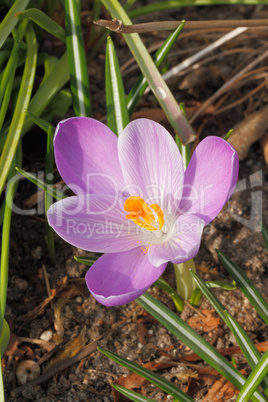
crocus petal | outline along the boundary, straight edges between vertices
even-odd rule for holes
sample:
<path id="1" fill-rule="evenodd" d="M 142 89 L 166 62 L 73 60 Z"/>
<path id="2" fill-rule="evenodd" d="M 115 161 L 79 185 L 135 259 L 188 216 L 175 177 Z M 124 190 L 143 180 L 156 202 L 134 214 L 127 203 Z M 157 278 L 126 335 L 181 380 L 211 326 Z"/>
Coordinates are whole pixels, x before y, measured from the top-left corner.
<path id="1" fill-rule="evenodd" d="M 182 200 L 180 206 L 180 211 L 185 211 L 188 213 L 195 214 L 201 217 L 207 224 L 216 217 L 224 205 L 231 196 L 237 183 L 239 166 L 238 155 L 232 146 L 227 142 L 219 137 L 209 136 L 199 143 L 195 151 L 186 170 L 184 178 L 184 188 Z"/>
<path id="2" fill-rule="evenodd" d="M 139 196 L 148 201 L 155 202 L 165 196 L 167 198 L 164 202 L 169 202 L 168 197 L 172 194 L 176 199 L 181 199 L 184 172 L 182 159 L 176 143 L 164 127 L 153 121 L 145 119 L 139 119 L 130 123 L 119 136 L 118 145 L 119 158 L 127 189 L 132 196 Z"/>
<path id="3" fill-rule="evenodd" d="M 77 194 L 99 193 L 100 194 L 117 194 L 120 189 L 124 186 L 123 178 L 118 158 L 117 145 L 117 137 L 109 128 L 99 121 L 90 118 L 81 117 L 77 118 L 71 118 L 60 122 L 57 127 L 54 140 L 55 158 L 58 169 L 62 177 L 68 186 Z"/>
<path id="4" fill-rule="evenodd" d="M 125 199 L 107 195 L 101 195 L 92 194 L 88 195 L 82 195 L 69 197 L 55 203 L 48 209 L 47 214 L 48 222 L 53 228 L 59 236 L 71 244 L 82 249 L 94 252 L 116 252 L 129 250 L 136 247 L 149 244 L 150 239 L 133 221 L 125 219 L 125 212 L 123 209 Z"/>
<path id="5" fill-rule="evenodd" d="M 198 252 L 200 245 L 201 237 L 204 225 L 204 221 L 199 217 L 192 215 L 186 215 L 186 214 L 179 217 L 176 222 L 176 233 L 162 244 L 157 244 L 153 245 L 149 248 L 148 255 L 150 261 L 153 265 L 158 266 L 168 261 L 177 264 L 188 260 L 194 257 Z"/>
<path id="6" fill-rule="evenodd" d="M 150 262 L 147 255 L 139 247 L 132 250 L 120 253 L 106 254 L 99 258 L 88 271 L 86 275 L 86 283 L 89 290 L 97 301 L 106 306 L 116 306 L 128 303 L 134 300 L 145 292 L 163 272 L 167 264 L 166 262 L 158 267 L 153 266 Z"/>

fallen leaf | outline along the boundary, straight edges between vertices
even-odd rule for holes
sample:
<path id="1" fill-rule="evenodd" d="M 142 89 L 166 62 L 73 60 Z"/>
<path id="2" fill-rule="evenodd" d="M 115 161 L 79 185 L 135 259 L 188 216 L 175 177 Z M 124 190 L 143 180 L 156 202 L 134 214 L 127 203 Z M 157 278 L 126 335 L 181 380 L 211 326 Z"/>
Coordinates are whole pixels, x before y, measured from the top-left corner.
<path id="1" fill-rule="evenodd" d="M 239 394 L 239 390 L 230 382 L 224 377 L 222 375 L 221 378 L 214 383 L 207 394 L 203 399 L 202 402 L 215 402 L 213 401 L 222 402 L 227 401 L 231 399 L 235 395 Z M 239 371 L 243 374 L 245 374 L 245 370 L 243 370 Z"/>
<path id="2" fill-rule="evenodd" d="M 122 376 L 115 381 L 114 383 L 116 384 L 124 387 L 131 390 L 133 389 L 137 389 L 141 388 L 144 384 L 148 383 L 148 380 L 145 379 L 139 375 L 135 373 L 131 373 L 127 376 Z M 166 362 L 149 362 L 142 365 L 145 368 L 152 371 L 157 371 L 166 368 L 172 367 L 175 365 L 171 362 L 172 363 Z M 112 391 L 114 399 L 114 402 L 127 402 L 130 400 L 129 399 L 125 397 L 113 388 Z"/>
<path id="3" fill-rule="evenodd" d="M 215 329 L 217 329 L 220 323 L 220 318 L 218 317 L 214 317 L 213 314 L 216 310 L 211 310 L 205 309 L 201 311 L 203 315 L 204 313 L 205 317 L 197 315 L 198 316 L 190 317 L 187 321 L 187 322 L 193 329 L 198 330 L 205 332 L 209 332 Z"/>
<path id="4" fill-rule="evenodd" d="M 26 324 L 42 314 L 47 305 L 62 291 L 65 286 L 67 282 L 67 276 L 65 276 L 61 281 L 57 289 L 51 289 L 51 296 L 48 297 L 41 303 L 35 308 L 31 311 L 30 311 L 24 316 L 24 320 L 21 326 L 19 327 L 18 332 L 19 333 L 20 331 L 24 326 Z"/>
<path id="5" fill-rule="evenodd" d="M 235 354 L 239 354 L 242 353 L 242 352 L 239 346 L 233 346 L 233 347 L 221 349 L 217 349 L 219 353 L 223 355 L 223 356 L 227 356 Z M 181 356 L 177 359 L 180 361 L 188 361 L 186 362 L 193 361 L 202 360 L 196 353 L 192 353 L 192 354 L 184 356 Z M 263 353 L 264 352 L 268 349 L 268 341 L 264 341 L 266 342 L 263 342 L 255 344 L 255 346 L 258 350 L 258 351 Z"/>

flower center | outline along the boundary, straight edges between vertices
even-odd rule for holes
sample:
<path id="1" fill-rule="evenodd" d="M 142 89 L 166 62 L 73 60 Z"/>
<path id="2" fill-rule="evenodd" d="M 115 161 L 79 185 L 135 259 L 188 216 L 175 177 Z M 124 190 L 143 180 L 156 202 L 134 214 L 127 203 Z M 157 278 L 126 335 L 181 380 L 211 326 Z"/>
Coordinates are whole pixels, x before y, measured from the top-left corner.
<path id="1" fill-rule="evenodd" d="M 164 224 L 164 214 L 161 208 L 157 204 L 153 204 L 149 207 L 147 203 L 140 197 L 131 196 L 126 199 L 124 206 L 124 211 L 131 213 L 128 215 L 126 215 L 126 219 L 130 219 L 136 224 L 141 227 L 151 231 L 161 230 Z"/>

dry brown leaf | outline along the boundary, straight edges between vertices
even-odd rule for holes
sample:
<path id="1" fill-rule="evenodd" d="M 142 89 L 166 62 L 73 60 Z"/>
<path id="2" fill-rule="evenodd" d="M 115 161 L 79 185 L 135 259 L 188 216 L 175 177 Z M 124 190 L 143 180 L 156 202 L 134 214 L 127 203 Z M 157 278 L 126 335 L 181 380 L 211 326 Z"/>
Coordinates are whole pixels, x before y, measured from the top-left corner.
<path id="1" fill-rule="evenodd" d="M 187 320 L 187 322 L 193 329 L 198 330 L 205 332 L 209 332 L 215 329 L 217 329 L 220 323 L 220 318 L 218 317 L 213 317 L 213 315 L 212 315 L 215 311 L 216 310 L 211 310 L 205 309 L 201 311 L 203 315 L 204 313 L 205 317 L 201 316 L 197 316 L 191 317 Z"/>
<path id="2" fill-rule="evenodd" d="M 242 352 L 239 346 L 233 346 L 233 347 L 222 349 L 218 349 L 218 352 L 224 356 L 228 356 L 230 355 L 243 353 Z M 183 356 L 179 357 L 179 361 L 185 361 L 189 362 L 190 361 L 194 361 L 201 360 L 201 359 L 197 354 L 193 353 L 192 354 L 185 356 Z M 263 342 L 255 344 L 255 346 L 258 350 L 258 351 L 263 353 L 264 352 L 268 349 L 268 341 L 264 341 L 266 342 Z"/>
<path id="3" fill-rule="evenodd" d="M 64 362 L 69 360 L 79 353 L 86 343 L 86 339 L 84 331 L 82 331 L 76 338 L 72 339 L 67 343 L 66 344 L 59 354 L 52 360 L 50 362 L 46 367 L 44 371 L 44 373 L 48 372 L 54 368 L 58 366 Z"/>
<path id="4" fill-rule="evenodd" d="M 231 398 L 239 393 L 239 391 L 232 383 L 228 381 L 225 377 L 221 376 L 221 378 L 215 382 L 211 388 L 210 389 L 207 395 L 203 398 L 202 402 L 213 402 L 215 401 L 220 402 L 224 402 L 230 400 Z M 244 376 L 247 372 L 243 369 L 239 371 L 241 372 Z"/>
<path id="5" fill-rule="evenodd" d="M 57 289 L 51 289 L 51 294 L 52 295 L 47 298 L 34 309 L 26 314 L 24 317 L 24 320 L 22 324 L 18 330 L 18 334 L 20 331 L 24 326 L 26 324 L 42 314 L 47 305 L 62 291 L 65 286 L 67 282 L 67 276 L 65 276 L 60 282 L 60 283 Z"/>
<path id="6" fill-rule="evenodd" d="M 222 377 L 220 379 L 216 381 L 210 389 L 207 395 L 203 398 L 202 402 L 212 402 L 216 401 L 218 402 L 222 402 L 230 400 L 233 396 L 238 394 L 239 390 L 231 383 L 226 379 L 226 378 Z"/>
<path id="7" fill-rule="evenodd" d="M 207 372 L 203 372 L 201 371 L 199 372 L 197 377 L 192 377 L 194 376 L 189 377 L 187 387 L 186 387 L 182 390 L 190 396 L 192 396 L 202 388 L 202 386 L 208 385 L 212 385 L 215 381 L 216 377 L 220 374 L 215 370 L 212 369 L 211 373 Z"/>
<path id="8" fill-rule="evenodd" d="M 246 117 L 244 120 L 234 127 L 234 130 L 230 137 L 227 141 L 234 147 L 238 154 L 240 160 L 245 159 L 249 151 L 251 145 L 262 137 L 268 128 L 268 121 L 267 117 L 268 109 L 268 105 L 265 108 Z"/>
<path id="9" fill-rule="evenodd" d="M 124 387 L 131 390 L 134 389 L 138 389 L 149 381 L 145 379 L 139 375 L 135 373 L 132 373 L 127 376 L 122 376 L 115 381 L 114 383 L 116 384 Z M 165 362 L 149 362 L 142 365 L 145 368 L 152 371 L 157 371 L 166 368 L 173 367 L 173 363 Z M 113 391 L 114 402 L 125 402 L 129 400 L 129 399 L 125 397 L 113 388 L 112 393 Z"/>

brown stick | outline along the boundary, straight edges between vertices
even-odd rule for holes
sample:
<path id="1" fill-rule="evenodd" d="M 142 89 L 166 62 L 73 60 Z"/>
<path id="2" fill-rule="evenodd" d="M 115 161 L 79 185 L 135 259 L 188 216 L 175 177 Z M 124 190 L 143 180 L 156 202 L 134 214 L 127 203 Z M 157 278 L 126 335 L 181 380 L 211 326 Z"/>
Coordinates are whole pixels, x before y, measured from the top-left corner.
<path id="1" fill-rule="evenodd" d="M 37 385 L 47 380 L 58 372 L 64 370 L 73 364 L 83 359 L 87 356 L 92 353 L 96 350 L 98 346 L 98 342 L 105 336 L 109 333 L 113 331 L 121 325 L 125 323 L 135 313 L 142 308 L 139 306 L 132 310 L 130 314 L 124 318 L 124 319 L 117 323 L 110 329 L 93 341 L 88 345 L 84 347 L 74 356 L 68 360 L 63 362 L 56 367 L 53 368 L 49 371 L 43 374 L 39 377 L 23 385 L 12 390 L 11 393 L 13 397 L 18 397 L 27 387 Z"/>
<path id="2" fill-rule="evenodd" d="M 144 23 L 129 25 L 123 25 L 121 20 L 99 20 L 94 22 L 95 24 L 106 28 L 117 33 L 131 34 L 132 33 L 143 33 L 155 31 L 172 30 L 177 28 L 183 21 L 167 21 Z M 231 29 L 239 27 L 246 27 L 250 28 L 253 27 L 264 28 L 268 29 L 268 19 L 253 19 L 251 20 L 224 20 L 220 21 L 216 20 L 206 21 L 186 21 L 184 27 L 186 29 L 203 29 L 208 27 L 213 29 L 222 28 L 229 28 Z"/>

